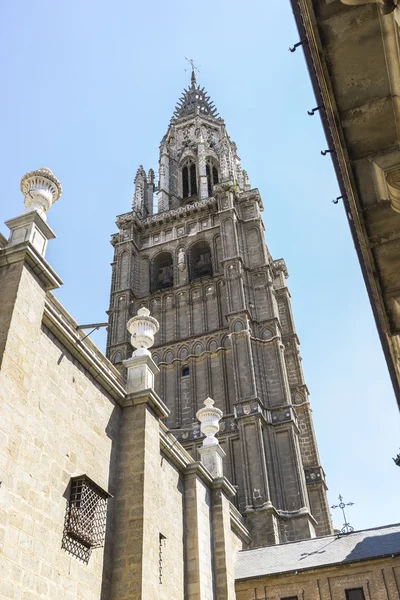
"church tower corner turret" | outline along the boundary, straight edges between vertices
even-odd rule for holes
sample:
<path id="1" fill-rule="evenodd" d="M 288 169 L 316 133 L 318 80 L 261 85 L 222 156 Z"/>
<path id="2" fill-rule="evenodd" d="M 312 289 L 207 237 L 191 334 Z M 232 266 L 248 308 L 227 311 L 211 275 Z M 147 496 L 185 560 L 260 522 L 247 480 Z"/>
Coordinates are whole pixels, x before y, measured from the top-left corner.
<path id="1" fill-rule="evenodd" d="M 332 533 L 323 469 L 320 465 L 306 386 L 303 375 L 286 280 L 287 272 L 283 259 L 273 260 L 265 243 L 261 198 L 257 189 L 252 189 L 232 141 L 207 92 L 198 85 L 193 71 L 190 85 L 180 98 L 160 148 L 158 186 L 154 186 L 154 173 L 139 167 L 136 175 L 132 211 L 116 218 L 119 232 L 111 238 L 114 247 L 107 350 L 108 358 L 123 372 L 130 347 L 126 324 L 140 307 L 146 307 L 161 325 L 155 339 L 153 358 L 160 371 L 156 378 L 156 391 L 170 411 L 165 423 L 195 457 L 202 441 L 196 414 L 209 396 L 223 415 L 218 439 L 225 454 L 224 473 L 238 489 L 237 506 L 246 518 L 255 546 L 278 543 Z M 153 198 L 157 194 L 158 211 L 153 215 Z"/>

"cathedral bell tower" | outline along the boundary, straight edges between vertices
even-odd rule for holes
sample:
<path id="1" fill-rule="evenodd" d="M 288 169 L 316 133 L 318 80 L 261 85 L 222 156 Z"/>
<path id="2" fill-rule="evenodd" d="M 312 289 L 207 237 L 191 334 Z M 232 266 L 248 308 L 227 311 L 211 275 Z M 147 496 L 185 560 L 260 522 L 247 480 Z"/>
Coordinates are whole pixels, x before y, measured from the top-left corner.
<path id="1" fill-rule="evenodd" d="M 112 274 L 107 356 L 122 371 L 130 346 L 125 323 L 144 305 L 160 323 L 160 332 L 156 335 L 153 356 L 161 372 L 156 377 L 156 391 L 171 411 L 166 424 L 196 459 L 202 440 L 196 414 L 208 396 L 223 413 L 218 441 L 225 452 L 224 473 L 237 488 L 237 507 L 245 518 L 255 546 L 274 544 L 332 533 L 324 473 L 320 463 L 313 427 L 307 387 L 304 381 L 286 281 L 287 271 L 283 259 L 273 260 L 265 243 L 261 212 L 263 207 L 259 191 L 251 188 L 234 144 L 206 91 L 198 85 L 193 71 L 190 84 L 178 102 L 167 132 L 160 145 L 159 182 L 155 188 L 153 171 L 145 172 L 141 165 L 136 173 L 132 211 L 117 217 L 118 233 L 111 237 L 115 251 Z M 159 211 L 153 215 L 153 198 L 156 191 Z"/>

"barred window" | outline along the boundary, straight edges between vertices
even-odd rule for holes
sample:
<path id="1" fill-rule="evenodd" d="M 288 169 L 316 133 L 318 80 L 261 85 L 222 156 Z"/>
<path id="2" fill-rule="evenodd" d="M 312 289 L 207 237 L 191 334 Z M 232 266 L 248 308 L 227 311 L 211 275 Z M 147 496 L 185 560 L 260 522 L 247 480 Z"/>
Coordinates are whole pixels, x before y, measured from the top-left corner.
<path id="1" fill-rule="evenodd" d="M 63 547 L 83 560 L 89 557 L 91 549 L 104 546 L 106 527 L 107 499 L 111 496 L 85 475 L 71 478 L 69 500 L 67 504 L 65 522 L 63 541 Z M 90 551 L 85 553 L 84 549 Z"/>
<path id="2" fill-rule="evenodd" d="M 347 589 L 345 590 L 346 600 L 365 600 L 365 597 L 363 588 L 359 588 L 355 588 Z"/>
<path id="3" fill-rule="evenodd" d="M 298 596 L 289 596 L 291 597 L 286 597 L 280 599 L 282 600 L 298 600 Z"/>

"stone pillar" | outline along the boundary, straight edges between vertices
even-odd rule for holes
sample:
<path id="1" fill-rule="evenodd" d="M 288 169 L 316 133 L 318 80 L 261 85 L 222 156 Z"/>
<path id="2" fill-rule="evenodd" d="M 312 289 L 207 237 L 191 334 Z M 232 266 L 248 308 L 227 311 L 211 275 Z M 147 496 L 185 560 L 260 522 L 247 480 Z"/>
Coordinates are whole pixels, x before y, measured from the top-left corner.
<path id="1" fill-rule="evenodd" d="M 44 258 L 48 241 L 55 238 L 54 233 L 47 224 L 45 214 L 62 193 L 61 185 L 49 169 L 39 169 L 25 175 L 21 181 L 21 190 L 24 195 L 25 210 L 23 214 L 5 222 L 10 230 L 9 243 L 0 251 L 0 364 L 2 364 L 7 345 L 13 342 L 8 335 L 13 319 L 15 328 L 19 322 L 22 328 L 27 307 L 34 307 L 35 311 L 30 311 L 38 321 L 36 325 L 39 329 L 42 318 L 47 290 L 58 288 L 63 283 Z M 30 316 L 30 322 L 33 327 L 33 323 Z M 34 279 L 32 273 L 36 274 Z"/>
<path id="2" fill-rule="evenodd" d="M 28 241 L 43 258 L 45 255 L 48 241 L 55 238 L 55 235 L 46 222 L 46 213 L 57 199 L 61 196 L 62 192 L 61 184 L 49 169 L 42 168 L 35 171 L 29 172 L 22 178 L 20 188 L 24 196 L 24 203 L 25 209 L 22 215 L 6 221 L 6 224 L 10 230 L 9 242 L 9 246 L 14 246 Z"/>
<path id="3" fill-rule="evenodd" d="M 154 183 L 154 173 L 153 169 L 149 169 L 147 177 L 147 188 L 145 201 L 145 205 L 147 213 L 146 216 L 152 216 L 153 214 L 153 205 Z"/>
<path id="4" fill-rule="evenodd" d="M 158 369 L 152 359 L 148 348 L 154 344 L 154 335 L 158 329 L 158 322 L 152 318 L 146 308 L 141 308 L 136 316 L 129 320 L 127 327 L 131 334 L 131 344 L 137 348 L 130 359 L 123 361 L 127 371 L 127 394 L 122 414 L 120 441 L 120 457 L 115 504 L 115 534 L 114 561 L 112 577 L 111 600 L 157 600 L 160 596 L 160 591 L 158 567 L 159 533 L 149 500 L 157 484 L 160 456 L 159 419 L 168 416 L 168 410 L 153 390 L 154 376 Z"/>
<path id="5" fill-rule="evenodd" d="M 160 213 L 169 210 L 169 157 L 166 145 L 163 143 L 161 150 L 159 168 L 159 177 L 158 200 L 158 212 Z"/>
<path id="6" fill-rule="evenodd" d="M 199 450 L 202 464 L 205 466 L 213 477 L 223 477 L 223 468 L 222 459 L 226 455 L 220 446 L 218 440 L 215 435 L 219 430 L 219 422 L 223 414 L 221 410 L 213 407 L 214 402 L 211 398 L 207 398 L 204 402 L 205 407 L 199 410 L 196 414 L 197 419 L 201 422 L 200 430 L 207 436 L 203 441 L 203 445 Z"/>
<path id="7" fill-rule="evenodd" d="M 209 197 L 208 191 L 208 187 L 206 169 L 206 165 L 205 146 L 202 134 L 200 134 L 200 139 L 198 145 L 198 162 L 199 184 L 199 198 L 202 199 Z"/>

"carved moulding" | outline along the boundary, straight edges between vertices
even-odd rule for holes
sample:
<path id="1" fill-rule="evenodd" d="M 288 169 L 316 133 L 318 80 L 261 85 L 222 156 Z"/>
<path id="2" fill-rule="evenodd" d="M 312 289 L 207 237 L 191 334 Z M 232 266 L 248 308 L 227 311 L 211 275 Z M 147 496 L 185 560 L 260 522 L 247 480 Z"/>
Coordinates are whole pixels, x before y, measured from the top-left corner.
<path id="1" fill-rule="evenodd" d="M 389 199 L 393 210 L 400 213 L 400 168 L 386 173 L 386 182 L 388 190 Z"/>

